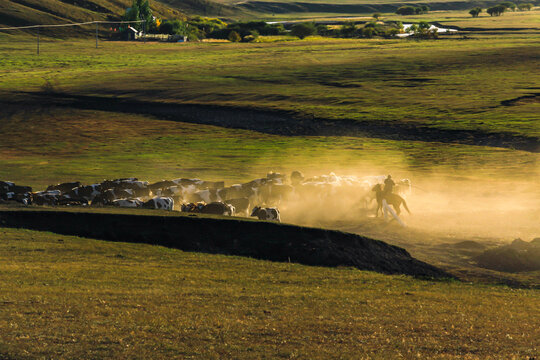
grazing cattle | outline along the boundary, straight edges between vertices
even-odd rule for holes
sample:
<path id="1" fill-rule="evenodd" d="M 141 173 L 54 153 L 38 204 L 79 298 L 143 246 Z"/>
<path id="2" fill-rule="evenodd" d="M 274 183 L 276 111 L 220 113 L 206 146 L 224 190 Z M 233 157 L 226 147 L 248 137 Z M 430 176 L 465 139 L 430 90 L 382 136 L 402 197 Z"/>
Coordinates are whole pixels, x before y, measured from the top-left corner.
<path id="1" fill-rule="evenodd" d="M 174 201 L 172 198 L 168 197 L 155 197 L 143 203 L 142 207 L 144 208 L 151 209 L 172 210 L 173 210 L 174 205 Z"/>
<path id="2" fill-rule="evenodd" d="M 234 199 L 230 199 L 225 201 L 226 204 L 232 205 L 235 209 L 235 213 L 237 214 L 244 213 L 247 217 L 249 209 L 250 203 L 250 202 L 249 198 L 238 198 Z"/>
<path id="3" fill-rule="evenodd" d="M 143 206 L 143 202 L 139 199 L 118 199 L 120 200 L 116 200 L 112 201 L 112 205 L 119 207 L 128 208 L 136 208 L 141 207 Z"/>
<path id="4" fill-rule="evenodd" d="M 75 188 L 81 187 L 81 182 L 77 181 L 75 182 L 69 182 L 53 185 L 49 185 L 46 190 L 47 191 L 53 191 L 57 190 L 63 193 L 69 192 L 71 190 Z"/>
<path id="5" fill-rule="evenodd" d="M 200 213 L 207 214 L 223 215 L 228 216 L 233 216 L 235 212 L 235 208 L 232 205 L 221 202 L 213 202 L 203 206 L 199 211 Z"/>
<path id="6" fill-rule="evenodd" d="M 385 199 L 389 205 L 392 205 L 396 212 L 399 217 L 401 211 L 400 209 L 401 203 L 410 215 L 410 210 L 409 210 L 405 200 L 400 196 L 396 194 L 392 193 L 385 193 L 382 188 L 382 184 L 378 184 L 373 187 L 372 191 L 376 194 L 377 205 L 376 212 L 376 218 L 380 209 L 382 213 L 383 198 Z"/>
<path id="7" fill-rule="evenodd" d="M 253 209 L 253 210 L 251 214 L 252 217 L 256 217 L 260 220 L 267 220 L 281 222 L 279 209 L 275 208 L 262 208 L 258 206 Z"/>

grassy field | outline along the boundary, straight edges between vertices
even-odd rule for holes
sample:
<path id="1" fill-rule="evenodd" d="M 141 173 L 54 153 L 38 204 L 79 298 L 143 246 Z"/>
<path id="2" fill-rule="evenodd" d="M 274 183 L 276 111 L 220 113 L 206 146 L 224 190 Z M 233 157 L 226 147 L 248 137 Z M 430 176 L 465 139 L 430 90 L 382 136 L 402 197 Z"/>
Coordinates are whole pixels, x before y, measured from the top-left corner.
<path id="1" fill-rule="evenodd" d="M 505 132 L 539 138 L 540 128 L 537 118 L 538 104 L 536 100 L 518 101 L 520 97 L 535 93 L 538 82 L 538 37 L 530 35 L 464 40 L 455 39 L 427 42 L 389 40 L 341 40 L 325 39 L 277 43 L 251 44 L 157 44 L 103 43 L 97 51 L 87 42 L 50 42 L 42 45 L 42 56 L 34 55 L 35 43 L 20 41 L 1 40 L 0 90 L 4 99 L 12 97 L 20 91 L 39 91 L 44 89 L 79 94 L 163 102 L 192 103 L 291 111 L 301 116 L 425 125 L 441 129 L 462 129 L 486 132 Z M 500 102 L 513 100 L 512 106 L 503 106 Z"/>
<path id="2" fill-rule="evenodd" d="M 0 358 L 17 359 L 50 357 L 59 358 L 238 358 L 287 358 L 310 359 L 341 358 L 443 358 L 447 359 L 516 358 L 525 359 L 537 356 L 540 324 L 539 292 L 450 282 L 423 281 L 403 276 L 388 276 L 348 269 L 330 269 L 183 252 L 156 246 L 112 243 L 46 233 L 1 228 L 0 257 L 3 270 L 0 282 Z"/>

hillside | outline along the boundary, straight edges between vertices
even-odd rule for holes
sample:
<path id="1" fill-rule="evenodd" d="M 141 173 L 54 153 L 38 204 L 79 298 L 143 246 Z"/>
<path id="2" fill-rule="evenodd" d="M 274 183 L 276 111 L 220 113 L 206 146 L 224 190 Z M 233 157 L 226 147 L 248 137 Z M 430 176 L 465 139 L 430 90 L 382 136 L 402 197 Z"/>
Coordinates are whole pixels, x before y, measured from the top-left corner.
<path id="1" fill-rule="evenodd" d="M 22 26 L 40 24 L 55 24 L 75 22 L 83 22 L 99 20 L 121 20 L 126 8 L 130 6 L 132 0 L 7 0 L 0 2 L 0 25 L 5 26 Z M 185 16 L 183 12 L 156 1 L 151 1 L 151 7 L 154 14 L 159 17 L 166 18 L 184 18 Z M 179 3 L 178 9 L 182 8 Z"/>

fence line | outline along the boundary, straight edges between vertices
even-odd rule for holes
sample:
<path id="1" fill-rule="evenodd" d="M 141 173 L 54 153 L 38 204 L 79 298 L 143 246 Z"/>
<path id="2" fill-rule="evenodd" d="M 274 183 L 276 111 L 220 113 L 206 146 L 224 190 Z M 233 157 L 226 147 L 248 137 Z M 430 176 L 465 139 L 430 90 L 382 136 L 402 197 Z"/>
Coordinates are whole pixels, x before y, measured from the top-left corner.
<path id="1" fill-rule="evenodd" d="M 45 28 L 72 27 L 77 26 L 90 25 L 95 24 L 95 44 L 96 50 L 98 47 L 98 39 L 99 35 L 98 28 L 99 24 L 124 24 L 139 23 L 143 23 L 143 39 L 146 43 L 146 32 L 145 30 L 146 20 L 139 20 L 137 21 L 96 21 L 77 23 L 58 24 L 54 24 L 44 25 L 46 24 L 35 25 L 16 27 L 0 28 L 0 31 L 5 30 L 12 30 L 33 29 L 37 29 L 36 37 L 37 41 L 37 55 L 41 54 L 40 53 L 40 29 Z"/>

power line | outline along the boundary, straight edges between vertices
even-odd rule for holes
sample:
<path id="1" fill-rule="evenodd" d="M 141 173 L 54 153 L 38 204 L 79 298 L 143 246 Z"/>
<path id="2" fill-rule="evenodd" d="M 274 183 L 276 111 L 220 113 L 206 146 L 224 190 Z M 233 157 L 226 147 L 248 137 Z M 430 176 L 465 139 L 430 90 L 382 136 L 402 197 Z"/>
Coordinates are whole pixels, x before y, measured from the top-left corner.
<path id="1" fill-rule="evenodd" d="M 0 28 L 0 30 L 18 30 L 22 29 L 43 28 L 64 27 L 77 26 L 95 24 L 113 24 L 136 23 L 145 23 L 147 20 L 140 20 L 138 21 L 95 21 L 79 23 L 58 24 L 40 25 L 36 25 L 17 27 Z"/>
<path id="2" fill-rule="evenodd" d="M 143 23 L 143 38 L 146 43 L 146 36 L 145 32 L 146 28 L 146 20 L 139 20 L 137 21 L 95 21 L 78 23 L 58 24 L 54 24 L 44 25 L 46 24 L 17 27 L 0 28 L 0 30 L 12 30 L 33 29 L 37 29 L 37 55 L 41 54 L 40 53 L 40 29 L 45 28 L 71 27 L 75 26 L 90 25 L 95 24 L 95 42 L 96 50 L 98 47 L 98 28 L 99 24 L 122 24 L 139 23 Z"/>

